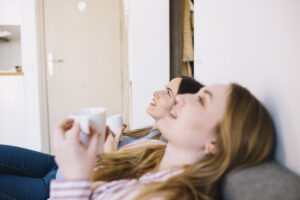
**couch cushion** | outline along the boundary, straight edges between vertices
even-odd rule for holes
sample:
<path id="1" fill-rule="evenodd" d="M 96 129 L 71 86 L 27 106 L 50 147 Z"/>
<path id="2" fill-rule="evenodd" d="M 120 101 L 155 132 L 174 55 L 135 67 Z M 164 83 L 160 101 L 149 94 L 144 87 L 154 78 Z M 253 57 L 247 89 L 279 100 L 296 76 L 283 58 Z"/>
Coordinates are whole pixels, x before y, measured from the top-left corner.
<path id="1" fill-rule="evenodd" d="M 300 177 L 281 166 L 274 161 L 270 161 L 265 163 L 249 168 L 238 171 L 228 175 L 225 179 L 222 190 L 223 196 L 225 200 L 291 200 L 300 200 Z"/>

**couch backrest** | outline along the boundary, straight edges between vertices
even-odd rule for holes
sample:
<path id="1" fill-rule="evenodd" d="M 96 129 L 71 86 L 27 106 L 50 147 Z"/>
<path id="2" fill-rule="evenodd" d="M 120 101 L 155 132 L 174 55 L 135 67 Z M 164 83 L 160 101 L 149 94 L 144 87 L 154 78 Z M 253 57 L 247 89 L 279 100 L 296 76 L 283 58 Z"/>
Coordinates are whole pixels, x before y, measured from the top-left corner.
<path id="1" fill-rule="evenodd" d="M 226 200 L 300 200 L 300 177 L 281 166 L 274 161 L 270 161 L 250 168 L 244 169 L 230 174 L 225 178 L 224 183 L 222 188 L 223 198 Z"/>

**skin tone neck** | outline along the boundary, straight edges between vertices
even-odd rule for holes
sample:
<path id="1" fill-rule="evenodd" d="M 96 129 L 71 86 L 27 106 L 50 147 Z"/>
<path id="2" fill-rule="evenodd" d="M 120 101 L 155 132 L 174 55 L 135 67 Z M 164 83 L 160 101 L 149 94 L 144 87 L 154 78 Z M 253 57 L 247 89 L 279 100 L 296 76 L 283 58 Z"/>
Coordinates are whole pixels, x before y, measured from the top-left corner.
<path id="1" fill-rule="evenodd" d="M 153 129 L 158 129 L 157 125 L 157 121 L 155 121 L 153 127 Z"/>
<path id="2" fill-rule="evenodd" d="M 176 147 L 169 143 L 168 143 L 166 148 L 165 153 L 160 164 L 158 168 L 158 171 L 170 170 L 172 169 L 181 168 L 185 166 L 193 164 L 205 158 L 205 154 L 204 151 L 195 150 L 191 149 L 181 148 Z"/>

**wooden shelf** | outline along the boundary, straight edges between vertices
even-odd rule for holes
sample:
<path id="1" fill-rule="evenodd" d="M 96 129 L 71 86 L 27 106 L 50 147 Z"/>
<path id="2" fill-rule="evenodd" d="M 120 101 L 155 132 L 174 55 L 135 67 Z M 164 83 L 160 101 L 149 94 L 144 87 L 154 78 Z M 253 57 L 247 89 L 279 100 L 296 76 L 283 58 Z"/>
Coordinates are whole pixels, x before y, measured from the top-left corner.
<path id="1" fill-rule="evenodd" d="M 0 76 L 22 76 L 25 74 L 22 72 L 0 72 Z"/>

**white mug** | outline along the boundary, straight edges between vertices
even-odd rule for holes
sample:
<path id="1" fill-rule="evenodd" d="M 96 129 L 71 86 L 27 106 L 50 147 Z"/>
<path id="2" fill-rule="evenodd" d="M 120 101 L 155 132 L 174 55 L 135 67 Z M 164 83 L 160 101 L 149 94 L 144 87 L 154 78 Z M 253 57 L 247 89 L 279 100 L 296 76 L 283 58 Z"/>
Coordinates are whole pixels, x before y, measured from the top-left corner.
<path id="1" fill-rule="evenodd" d="M 123 124 L 123 120 L 122 115 L 118 114 L 119 115 L 114 115 L 107 117 L 107 124 L 110 128 L 111 131 L 114 136 L 116 136 L 119 130 L 122 126 Z"/>
<path id="2" fill-rule="evenodd" d="M 99 145 L 98 154 L 103 153 L 104 143 L 106 128 L 106 109 L 102 107 L 89 107 L 91 108 L 87 108 L 76 111 L 69 115 L 69 117 L 73 119 L 75 123 L 79 123 L 80 125 L 81 130 L 80 135 L 80 139 L 84 146 L 88 146 L 89 142 L 90 134 L 89 126 L 90 124 L 99 131 L 100 131 L 101 135 L 99 141 Z"/>

